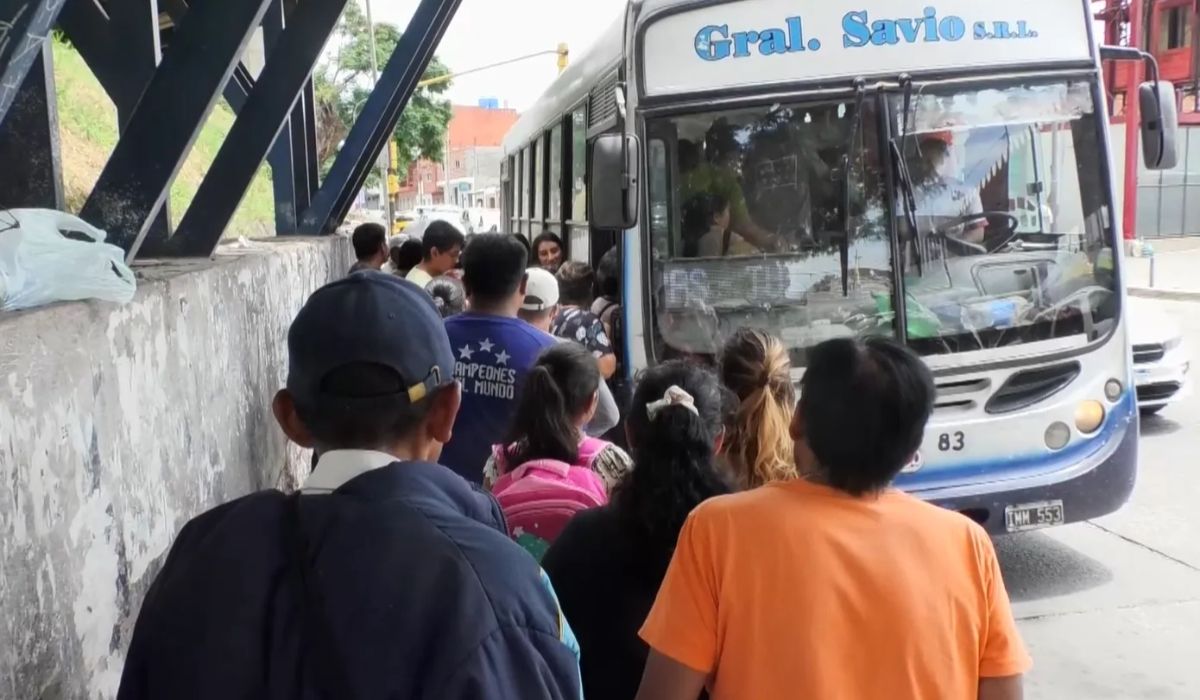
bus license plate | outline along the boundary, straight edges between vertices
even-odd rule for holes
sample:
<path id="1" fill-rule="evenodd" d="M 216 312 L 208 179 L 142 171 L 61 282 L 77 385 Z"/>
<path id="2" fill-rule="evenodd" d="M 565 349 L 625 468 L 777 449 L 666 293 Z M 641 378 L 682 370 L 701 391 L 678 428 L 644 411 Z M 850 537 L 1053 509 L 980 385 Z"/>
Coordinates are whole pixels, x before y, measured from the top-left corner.
<path id="1" fill-rule="evenodd" d="M 1016 532 L 1032 530 L 1063 524 L 1065 520 L 1062 499 L 1042 502 L 1009 506 L 1005 509 L 1006 528 L 1008 532 Z"/>

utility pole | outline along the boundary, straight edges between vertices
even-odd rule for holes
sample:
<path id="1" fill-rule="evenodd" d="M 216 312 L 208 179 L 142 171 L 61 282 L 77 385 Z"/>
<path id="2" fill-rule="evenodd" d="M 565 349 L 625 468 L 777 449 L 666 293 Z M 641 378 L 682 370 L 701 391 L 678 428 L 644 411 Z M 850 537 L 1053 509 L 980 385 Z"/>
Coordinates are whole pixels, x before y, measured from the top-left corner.
<path id="1" fill-rule="evenodd" d="M 380 161 L 380 190 L 386 218 L 385 227 L 389 238 L 392 234 L 395 223 L 390 191 L 391 149 L 385 146 L 380 154 L 376 154 Z M 366 21 L 368 25 L 370 60 L 373 82 L 377 88 L 379 80 L 378 55 L 375 37 L 375 26 L 372 15 L 371 0 L 364 0 Z M 388 134 L 388 143 L 394 139 L 394 135 Z"/>

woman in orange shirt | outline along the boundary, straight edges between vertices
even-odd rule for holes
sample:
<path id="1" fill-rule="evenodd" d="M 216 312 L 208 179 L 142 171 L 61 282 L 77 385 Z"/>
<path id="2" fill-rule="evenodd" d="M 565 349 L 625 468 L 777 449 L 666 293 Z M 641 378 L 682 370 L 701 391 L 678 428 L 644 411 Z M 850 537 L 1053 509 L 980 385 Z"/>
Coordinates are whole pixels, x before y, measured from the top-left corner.
<path id="1" fill-rule="evenodd" d="M 706 501 L 693 510 L 682 530 L 668 572 L 640 635 L 651 648 L 637 700 L 694 700 L 706 685 L 714 700 L 817 698 L 824 700 L 1018 700 L 1030 660 L 1019 637 L 991 541 L 981 527 L 964 516 L 928 504 L 888 486 L 917 450 L 933 406 L 934 386 L 927 366 L 908 350 L 887 339 L 839 339 L 819 345 L 811 353 L 792 430 L 800 478 Z"/>

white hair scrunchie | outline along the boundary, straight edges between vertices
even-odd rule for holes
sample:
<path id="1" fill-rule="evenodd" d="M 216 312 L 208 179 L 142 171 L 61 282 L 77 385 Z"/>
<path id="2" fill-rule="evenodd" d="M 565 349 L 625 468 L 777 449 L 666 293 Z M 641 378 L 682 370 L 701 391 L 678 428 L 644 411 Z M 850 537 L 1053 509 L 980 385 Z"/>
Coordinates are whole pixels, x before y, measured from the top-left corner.
<path id="1" fill-rule="evenodd" d="M 665 392 L 662 399 L 647 404 L 646 409 L 649 420 L 654 421 L 659 413 L 668 407 L 681 406 L 698 416 L 699 412 L 695 405 L 693 396 L 678 386 L 672 385 Z"/>

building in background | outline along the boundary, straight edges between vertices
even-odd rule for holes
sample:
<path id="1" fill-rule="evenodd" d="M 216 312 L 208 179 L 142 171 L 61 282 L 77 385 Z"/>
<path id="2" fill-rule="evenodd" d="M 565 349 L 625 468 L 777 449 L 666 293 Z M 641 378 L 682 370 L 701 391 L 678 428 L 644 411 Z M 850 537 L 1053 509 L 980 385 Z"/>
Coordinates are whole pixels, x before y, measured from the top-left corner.
<path id="1" fill-rule="evenodd" d="M 407 175 L 401 181 L 395 204 L 396 212 L 410 211 L 418 206 L 445 203 L 443 187 L 445 176 L 442 164 L 425 159 L 420 159 L 410 164 Z"/>
<path id="2" fill-rule="evenodd" d="M 447 131 L 447 143 L 443 164 L 421 159 L 411 165 L 397 196 L 397 211 L 410 210 L 419 205 L 448 204 L 466 208 L 499 209 L 501 146 L 503 138 L 519 117 L 516 110 L 501 107 L 498 99 L 485 97 L 477 106 L 455 105 Z"/>
<path id="3" fill-rule="evenodd" d="M 1133 231 L 1137 238 L 1200 235 L 1200 72 L 1200 15 L 1197 11 L 1199 0 L 1091 0 L 1096 19 L 1104 23 L 1104 43 L 1127 46 L 1134 44 L 1153 55 L 1158 62 L 1161 77 L 1175 83 L 1180 126 L 1178 147 L 1179 159 L 1175 168 L 1164 171 L 1147 171 L 1140 156 L 1132 165 L 1137 168 L 1136 188 L 1117 187 L 1118 206 L 1123 207 L 1125 198 L 1135 197 L 1136 219 Z M 1104 75 L 1112 119 L 1110 130 L 1115 170 L 1119 177 L 1125 170 L 1125 98 L 1135 66 L 1130 62 L 1105 62 Z M 1138 38 L 1132 39 L 1134 13 L 1140 14 Z"/>

